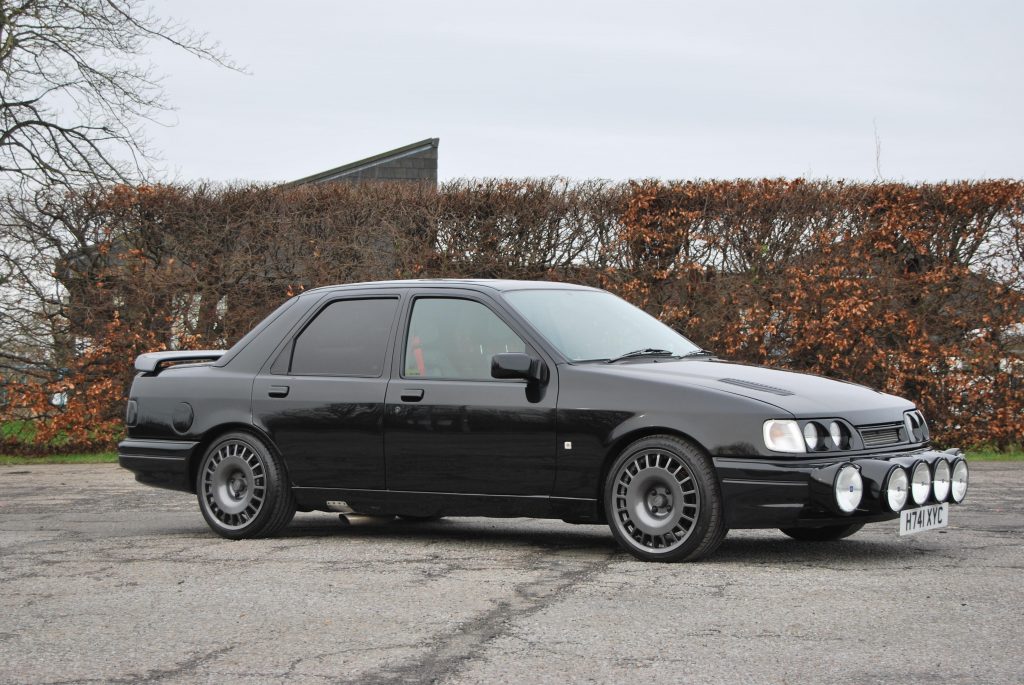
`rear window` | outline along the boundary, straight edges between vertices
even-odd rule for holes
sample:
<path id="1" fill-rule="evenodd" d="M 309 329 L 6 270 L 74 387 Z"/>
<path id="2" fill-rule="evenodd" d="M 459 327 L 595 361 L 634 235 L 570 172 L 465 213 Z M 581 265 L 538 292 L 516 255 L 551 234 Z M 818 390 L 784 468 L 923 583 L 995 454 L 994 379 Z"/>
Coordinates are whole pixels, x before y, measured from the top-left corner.
<path id="1" fill-rule="evenodd" d="M 322 310 L 311 323 L 307 325 L 295 340 L 289 372 L 296 375 L 317 375 L 379 377 L 382 373 L 389 335 L 399 302 L 396 298 L 337 300 Z"/>

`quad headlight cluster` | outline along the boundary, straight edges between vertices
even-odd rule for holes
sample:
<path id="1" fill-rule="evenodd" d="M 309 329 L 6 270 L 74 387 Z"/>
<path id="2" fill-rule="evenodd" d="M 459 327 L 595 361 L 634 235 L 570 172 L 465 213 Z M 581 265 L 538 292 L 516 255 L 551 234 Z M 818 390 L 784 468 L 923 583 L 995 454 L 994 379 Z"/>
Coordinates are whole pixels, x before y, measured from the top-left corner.
<path id="1" fill-rule="evenodd" d="M 806 453 L 840 451 L 864 448 L 860 437 L 855 441 L 853 428 L 843 420 L 825 418 L 808 420 L 778 419 L 769 419 L 763 423 L 763 434 L 765 446 L 771 451 L 787 453 Z M 922 413 L 917 409 L 903 413 L 903 428 L 898 439 L 894 438 L 890 444 L 901 442 L 920 443 L 929 440 L 930 432 L 926 421 Z"/>
<path id="2" fill-rule="evenodd" d="M 930 503 L 952 502 L 958 504 L 964 500 L 967 492 L 969 473 L 967 462 L 961 456 L 955 456 L 952 461 L 943 456 L 930 463 L 922 459 L 912 463 L 909 467 L 882 460 L 866 460 L 845 464 L 836 471 L 833 482 L 833 503 L 836 509 L 843 513 L 851 513 L 861 506 L 864 497 L 871 497 L 865 505 L 869 509 L 899 512 L 906 508 L 923 506 Z"/>
<path id="3" fill-rule="evenodd" d="M 804 424 L 802 430 L 799 421 L 782 419 L 773 419 L 765 422 L 763 428 L 764 441 L 767 448 L 775 452 L 798 453 L 851 449 L 852 437 L 851 429 L 844 423 L 838 420 L 809 421 Z"/>

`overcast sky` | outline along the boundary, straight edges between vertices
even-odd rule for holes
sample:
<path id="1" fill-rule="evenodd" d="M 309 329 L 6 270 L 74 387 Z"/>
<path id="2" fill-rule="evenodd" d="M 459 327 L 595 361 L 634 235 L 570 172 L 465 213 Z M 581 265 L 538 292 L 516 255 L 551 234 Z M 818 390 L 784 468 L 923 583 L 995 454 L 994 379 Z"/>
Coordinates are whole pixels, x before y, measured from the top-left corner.
<path id="1" fill-rule="evenodd" d="M 440 137 L 440 177 L 522 176 L 712 178 L 779 176 L 871 179 L 876 176 L 876 135 L 880 145 L 879 167 L 884 179 L 911 180 L 1024 176 L 1024 3 L 972 1 L 866 2 L 626 2 L 509 2 L 182 0 L 154 0 L 154 9 L 209 33 L 250 75 L 237 74 L 160 48 L 152 54 L 177 111 L 164 117 L 170 126 L 146 129 L 169 175 L 181 180 L 291 180 L 426 138 Z"/>

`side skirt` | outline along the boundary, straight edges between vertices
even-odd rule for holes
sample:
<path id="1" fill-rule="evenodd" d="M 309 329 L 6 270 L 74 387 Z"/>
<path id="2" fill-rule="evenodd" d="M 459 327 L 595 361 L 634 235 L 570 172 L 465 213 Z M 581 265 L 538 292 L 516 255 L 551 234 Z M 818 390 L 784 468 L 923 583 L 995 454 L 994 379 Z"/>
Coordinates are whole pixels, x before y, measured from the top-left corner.
<path id="1" fill-rule="evenodd" d="M 376 515 L 445 516 L 524 517 L 562 519 L 580 523 L 598 523 L 603 522 L 596 499 L 550 497 L 397 491 L 323 488 L 292 487 L 299 509 L 327 511 L 335 510 L 337 506 L 329 507 L 327 503 L 343 502 L 354 512 Z"/>

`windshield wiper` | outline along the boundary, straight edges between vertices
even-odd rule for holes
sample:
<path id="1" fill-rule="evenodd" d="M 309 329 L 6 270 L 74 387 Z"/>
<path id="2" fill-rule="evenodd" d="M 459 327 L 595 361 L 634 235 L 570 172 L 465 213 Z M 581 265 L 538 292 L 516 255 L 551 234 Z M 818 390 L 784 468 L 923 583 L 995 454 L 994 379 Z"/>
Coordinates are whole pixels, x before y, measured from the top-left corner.
<path id="1" fill-rule="evenodd" d="M 697 356 L 712 356 L 716 354 L 708 350 L 702 349 L 697 349 L 684 354 L 679 358 L 685 358 Z"/>
<path id="2" fill-rule="evenodd" d="M 625 359 L 651 356 L 662 357 L 666 356 L 671 357 L 675 357 L 679 356 L 668 350 L 652 348 L 645 348 L 637 350 L 631 351 L 606 361 L 609 364 L 617 362 Z"/>

